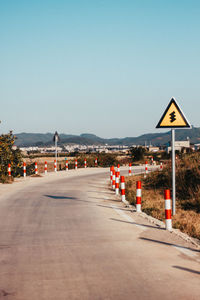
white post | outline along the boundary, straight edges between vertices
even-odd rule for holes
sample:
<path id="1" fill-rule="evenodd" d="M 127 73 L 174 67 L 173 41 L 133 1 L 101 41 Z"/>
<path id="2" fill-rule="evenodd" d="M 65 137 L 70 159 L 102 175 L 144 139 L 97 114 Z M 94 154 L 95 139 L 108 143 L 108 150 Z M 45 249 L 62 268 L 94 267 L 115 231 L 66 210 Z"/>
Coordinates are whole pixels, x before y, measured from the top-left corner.
<path id="1" fill-rule="evenodd" d="M 171 148 L 172 152 L 172 214 L 175 215 L 176 211 L 176 189 L 175 172 L 175 129 L 173 129 L 171 130 L 172 144 L 172 150 Z"/>
<path id="2" fill-rule="evenodd" d="M 57 135 L 55 138 L 55 153 L 56 167 L 56 172 L 57 170 Z"/>

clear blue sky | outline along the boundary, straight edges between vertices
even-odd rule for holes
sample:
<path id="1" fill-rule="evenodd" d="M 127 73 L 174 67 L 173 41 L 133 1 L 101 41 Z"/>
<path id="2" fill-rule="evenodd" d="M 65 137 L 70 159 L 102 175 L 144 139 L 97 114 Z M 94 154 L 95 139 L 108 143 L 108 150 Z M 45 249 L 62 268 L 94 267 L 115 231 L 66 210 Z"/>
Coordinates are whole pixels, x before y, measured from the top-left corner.
<path id="1" fill-rule="evenodd" d="M 77 0 L 71 1 L 65 0 L 12 0 L 6 1 L 0 0 L 0 101 L 1 105 L 0 116 L 1 123 L 0 132 L 6 132 L 11 129 L 16 133 L 23 132 L 54 132 L 75 134 L 88 133 L 93 133 L 103 137 L 116 137 L 135 136 L 145 133 L 158 131 L 155 127 L 172 96 L 177 99 L 186 116 L 193 125 L 200 127 L 200 1 L 170 0 L 139 0 L 135 1 L 121 0 Z"/>

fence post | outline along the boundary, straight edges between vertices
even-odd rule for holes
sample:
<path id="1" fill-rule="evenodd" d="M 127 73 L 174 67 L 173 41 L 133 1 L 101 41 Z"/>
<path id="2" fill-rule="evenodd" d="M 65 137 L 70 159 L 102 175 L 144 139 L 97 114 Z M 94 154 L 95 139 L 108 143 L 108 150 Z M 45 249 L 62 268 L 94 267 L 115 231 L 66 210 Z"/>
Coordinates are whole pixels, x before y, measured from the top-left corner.
<path id="1" fill-rule="evenodd" d="M 125 177 L 123 176 L 121 176 L 121 190 L 122 202 L 126 203 L 125 194 Z"/>
<path id="2" fill-rule="evenodd" d="M 128 175 L 131 176 L 131 166 L 132 166 L 130 162 L 129 164 L 129 168 Z"/>
<path id="3" fill-rule="evenodd" d="M 68 171 L 68 160 L 66 160 L 66 171 Z"/>
<path id="4" fill-rule="evenodd" d="M 47 161 L 45 161 L 45 165 L 44 170 L 45 176 L 47 173 Z"/>
<path id="5" fill-rule="evenodd" d="M 119 193 L 119 172 L 116 172 L 115 186 L 115 191 L 117 196 Z"/>
<path id="6" fill-rule="evenodd" d="M 11 174 L 11 164 L 9 162 L 8 167 L 8 175 L 10 178 Z"/>
<path id="7" fill-rule="evenodd" d="M 57 172 L 57 162 L 58 161 L 54 160 L 54 171 Z"/>
<path id="8" fill-rule="evenodd" d="M 38 172 L 37 161 L 36 163 L 35 161 L 35 173 L 37 176 Z"/>
<path id="9" fill-rule="evenodd" d="M 95 162 L 95 167 L 99 166 L 98 165 L 98 161 L 96 157 Z"/>
<path id="10" fill-rule="evenodd" d="M 114 167 L 112 165 L 110 168 L 110 180 L 112 186 L 112 182 L 113 170 Z"/>
<path id="11" fill-rule="evenodd" d="M 113 168 L 112 175 L 112 187 L 114 191 L 115 189 L 115 171 Z"/>
<path id="12" fill-rule="evenodd" d="M 141 212 L 141 198 L 142 194 L 141 185 L 141 181 L 137 181 L 136 184 L 136 212 Z"/>
<path id="13" fill-rule="evenodd" d="M 167 230 L 171 231 L 172 229 L 171 211 L 171 201 L 170 190 L 166 190 L 164 191 L 165 205 L 165 218 L 166 230 Z"/>
<path id="14" fill-rule="evenodd" d="M 148 163 L 149 162 L 145 161 L 145 172 L 144 177 L 145 179 L 148 173 Z"/>
<path id="15" fill-rule="evenodd" d="M 26 176 L 26 162 L 23 162 L 23 175 L 25 179 Z"/>

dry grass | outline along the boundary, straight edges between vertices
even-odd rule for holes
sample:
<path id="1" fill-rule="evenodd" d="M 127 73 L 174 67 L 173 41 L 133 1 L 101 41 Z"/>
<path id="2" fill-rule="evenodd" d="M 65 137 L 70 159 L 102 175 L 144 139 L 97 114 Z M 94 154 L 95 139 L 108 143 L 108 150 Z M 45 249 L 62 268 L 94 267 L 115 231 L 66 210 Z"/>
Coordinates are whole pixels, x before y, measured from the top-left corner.
<path id="1" fill-rule="evenodd" d="M 156 175 L 161 177 L 161 182 L 163 182 L 164 174 L 161 172 L 156 174 L 156 173 L 152 174 L 145 180 L 143 176 L 135 176 L 126 178 L 126 198 L 130 203 L 135 205 L 136 197 L 136 181 L 141 179 L 142 183 L 142 211 L 153 217 L 162 221 L 166 220 L 165 219 L 165 213 L 164 192 L 165 184 L 163 184 L 163 187 L 159 188 L 155 184 L 150 187 L 149 181 L 150 183 L 149 177 L 153 177 L 154 180 Z M 190 200 L 190 204 L 190 208 L 183 206 L 183 199 L 177 199 L 176 215 L 172 217 L 173 228 L 179 229 L 183 232 L 193 237 L 200 239 L 200 215 L 196 209 L 194 205 L 191 204 L 195 202 Z"/>

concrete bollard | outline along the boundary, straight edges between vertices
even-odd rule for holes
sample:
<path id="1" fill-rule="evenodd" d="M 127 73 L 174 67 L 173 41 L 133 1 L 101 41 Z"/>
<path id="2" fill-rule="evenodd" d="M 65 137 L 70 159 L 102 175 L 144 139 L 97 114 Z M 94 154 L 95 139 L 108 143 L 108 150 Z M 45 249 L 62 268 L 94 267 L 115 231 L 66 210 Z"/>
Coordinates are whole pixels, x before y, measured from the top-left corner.
<path id="1" fill-rule="evenodd" d="M 121 190 L 122 202 L 126 203 L 125 194 L 125 180 L 124 176 L 121 176 Z"/>
<path id="2" fill-rule="evenodd" d="M 145 172 L 144 177 L 145 179 L 148 173 L 148 163 L 149 162 L 145 161 Z"/>
<path id="3" fill-rule="evenodd" d="M 54 171 L 57 172 L 57 163 L 55 159 L 54 162 Z"/>
<path id="4" fill-rule="evenodd" d="M 117 167 L 117 172 L 119 172 L 119 183 L 120 181 L 120 164 L 118 164 Z"/>
<path id="5" fill-rule="evenodd" d="M 47 173 L 47 161 L 45 161 L 44 172 L 46 176 Z"/>
<path id="6" fill-rule="evenodd" d="M 115 189 L 115 171 L 113 168 L 112 175 L 112 187 L 114 191 Z"/>
<path id="7" fill-rule="evenodd" d="M 112 186 L 112 181 L 113 171 L 114 167 L 112 165 L 110 168 L 110 180 Z"/>
<path id="8" fill-rule="evenodd" d="M 172 229 L 171 211 L 171 201 L 170 190 L 166 190 L 164 191 L 165 205 L 165 218 L 166 230 L 167 230 L 171 231 Z"/>
<path id="9" fill-rule="evenodd" d="M 115 179 L 115 190 L 117 196 L 119 193 L 119 172 L 116 172 Z"/>
<path id="10" fill-rule="evenodd" d="M 37 161 L 36 163 L 35 161 L 35 173 L 37 176 L 38 172 Z"/>
<path id="11" fill-rule="evenodd" d="M 11 164 L 8 164 L 8 175 L 10 178 L 11 174 Z"/>
<path id="12" fill-rule="evenodd" d="M 95 162 L 95 167 L 99 166 L 98 165 L 98 161 L 96 157 Z"/>
<path id="13" fill-rule="evenodd" d="M 130 177 L 132 172 L 131 169 L 132 166 L 130 162 L 129 165 L 129 169 L 128 174 Z"/>
<path id="14" fill-rule="evenodd" d="M 84 163 L 84 168 L 87 168 L 87 160 L 85 158 Z"/>
<path id="15" fill-rule="evenodd" d="M 27 163 L 23 162 L 23 173 L 24 179 L 26 176 L 26 164 Z"/>
<path id="16" fill-rule="evenodd" d="M 77 165 L 77 160 L 75 160 L 75 170 L 77 170 L 78 166 L 77 167 L 78 163 Z"/>
<path id="17" fill-rule="evenodd" d="M 68 171 L 68 160 L 66 160 L 65 167 L 66 167 L 66 171 Z"/>
<path id="18" fill-rule="evenodd" d="M 137 181 L 136 184 L 136 212 L 141 212 L 141 198 L 142 194 L 141 185 L 141 181 Z"/>

